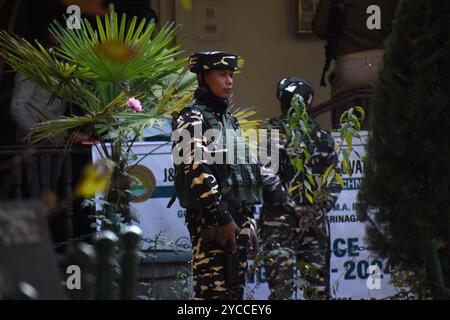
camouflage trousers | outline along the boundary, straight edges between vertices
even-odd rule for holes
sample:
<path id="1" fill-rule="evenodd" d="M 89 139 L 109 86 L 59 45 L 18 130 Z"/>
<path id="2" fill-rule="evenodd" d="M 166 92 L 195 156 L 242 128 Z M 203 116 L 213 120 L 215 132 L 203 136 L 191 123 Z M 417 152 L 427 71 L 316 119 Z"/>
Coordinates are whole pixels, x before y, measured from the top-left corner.
<path id="1" fill-rule="evenodd" d="M 193 259 L 192 263 L 194 294 L 195 300 L 242 300 L 244 291 L 245 281 L 245 275 L 247 268 L 247 261 L 250 245 L 250 218 L 235 219 L 236 224 L 240 227 L 240 233 L 237 239 L 238 251 L 236 255 L 233 255 L 221 246 L 217 240 L 217 227 L 215 223 L 211 218 L 199 217 L 194 218 L 186 218 L 186 222 L 191 238 Z M 195 216 L 194 212 L 191 216 Z"/>
<path id="2" fill-rule="evenodd" d="M 305 299 L 327 299 L 327 282 L 329 278 L 329 273 L 326 259 L 328 250 L 327 227 L 325 219 L 320 219 L 310 223 L 306 223 L 284 209 L 272 207 L 268 209 L 263 207 L 259 223 L 261 230 L 261 237 L 263 242 L 261 254 L 270 291 L 269 299 L 292 299 L 296 288 L 302 288 Z"/>

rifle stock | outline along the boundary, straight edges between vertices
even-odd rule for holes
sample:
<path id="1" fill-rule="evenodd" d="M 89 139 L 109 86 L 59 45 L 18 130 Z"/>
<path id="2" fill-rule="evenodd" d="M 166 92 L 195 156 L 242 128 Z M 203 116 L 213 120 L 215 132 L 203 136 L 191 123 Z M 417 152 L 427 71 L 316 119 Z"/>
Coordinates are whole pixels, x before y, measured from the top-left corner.
<path id="1" fill-rule="evenodd" d="M 239 263 L 238 250 L 236 253 L 232 253 L 231 243 L 227 243 L 227 244 L 224 250 L 224 259 L 225 283 L 228 290 L 229 299 L 232 300 L 237 298 L 240 287 L 239 274 Z M 236 237 L 236 243 L 238 240 Z"/>

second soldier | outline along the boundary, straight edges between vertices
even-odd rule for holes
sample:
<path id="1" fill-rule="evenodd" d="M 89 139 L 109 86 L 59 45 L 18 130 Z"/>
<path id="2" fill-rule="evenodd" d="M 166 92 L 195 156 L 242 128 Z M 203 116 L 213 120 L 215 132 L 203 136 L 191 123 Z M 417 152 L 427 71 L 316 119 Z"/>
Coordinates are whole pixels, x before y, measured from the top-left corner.
<path id="1" fill-rule="evenodd" d="M 326 216 L 336 202 L 340 189 L 338 183 L 332 183 L 329 187 L 323 186 L 320 191 L 324 199 L 311 204 L 305 197 L 305 186 L 302 175 L 298 175 L 297 168 L 292 162 L 305 164 L 307 160 L 303 154 L 299 159 L 290 155 L 289 150 L 293 148 L 293 135 L 301 137 L 301 141 L 310 156 L 309 163 L 313 178 L 316 182 L 316 186 L 321 185 L 319 181 L 328 167 L 337 163 L 337 155 L 335 151 L 335 143 L 331 134 L 319 126 L 315 120 L 311 122 L 310 138 L 296 130 L 288 136 L 287 131 L 289 124 L 288 115 L 292 106 L 291 102 L 294 97 L 301 100 L 308 112 L 313 100 L 314 92 L 313 87 L 306 81 L 299 78 L 290 77 L 281 79 L 277 85 L 277 97 L 280 102 L 281 113 L 280 117 L 272 118 L 267 128 L 280 130 L 279 151 L 279 169 L 276 173 L 267 166 L 263 167 L 264 194 L 264 202 L 259 219 L 263 243 L 262 257 L 264 262 L 266 276 L 270 290 L 270 299 L 292 299 L 295 291 L 299 287 L 298 276 L 306 283 L 304 297 L 310 299 L 324 299 L 329 298 L 329 230 Z"/>

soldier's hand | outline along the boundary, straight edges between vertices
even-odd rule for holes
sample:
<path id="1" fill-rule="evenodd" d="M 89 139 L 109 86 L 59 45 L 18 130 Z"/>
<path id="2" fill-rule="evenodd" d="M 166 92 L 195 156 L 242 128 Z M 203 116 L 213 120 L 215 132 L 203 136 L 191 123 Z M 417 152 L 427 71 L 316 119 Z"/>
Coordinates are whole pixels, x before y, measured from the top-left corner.
<path id="1" fill-rule="evenodd" d="M 237 251 L 237 247 L 236 238 L 239 233 L 240 230 L 234 221 L 233 222 L 218 228 L 218 240 L 222 247 L 225 247 L 229 241 L 231 246 L 232 252 L 234 255 Z"/>
<path id="2" fill-rule="evenodd" d="M 257 236 L 254 230 L 251 230 L 250 233 L 250 237 L 249 242 L 250 240 L 250 245 L 249 258 L 251 259 L 255 259 L 259 249 L 259 245 L 258 241 Z"/>
<path id="3" fill-rule="evenodd" d="M 309 232 L 309 231 L 313 226 L 313 224 L 311 220 L 311 218 L 305 211 L 305 214 L 300 217 L 299 220 L 299 229 L 305 232 Z"/>
<path id="4" fill-rule="evenodd" d="M 306 207 L 302 206 L 299 206 L 295 208 L 295 215 L 300 219 L 305 217 L 306 215 L 307 217 Z"/>

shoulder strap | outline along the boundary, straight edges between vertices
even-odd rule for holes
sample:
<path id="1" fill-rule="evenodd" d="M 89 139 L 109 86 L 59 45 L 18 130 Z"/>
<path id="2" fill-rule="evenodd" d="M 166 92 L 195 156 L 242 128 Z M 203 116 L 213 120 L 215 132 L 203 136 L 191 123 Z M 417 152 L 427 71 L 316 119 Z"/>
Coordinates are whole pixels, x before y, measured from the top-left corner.
<path id="1" fill-rule="evenodd" d="M 216 129 L 220 129 L 219 121 L 210 110 L 206 106 L 198 104 L 193 104 L 190 108 L 202 113 L 203 118 L 207 129 L 212 129 L 210 128 Z"/>
<path id="2" fill-rule="evenodd" d="M 228 110 L 227 110 L 225 114 L 226 119 L 231 123 L 234 129 L 239 129 L 240 127 L 240 126 L 236 117 Z"/>
<path id="3" fill-rule="evenodd" d="M 332 4 L 329 15 L 327 25 L 327 38 L 325 48 L 325 54 L 326 58 L 321 77 L 320 84 L 321 86 L 326 87 L 325 76 L 330 67 L 332 61 L 335 57 L 342 29 L 344 17 L 344 0 L 332 0 Z"/>

